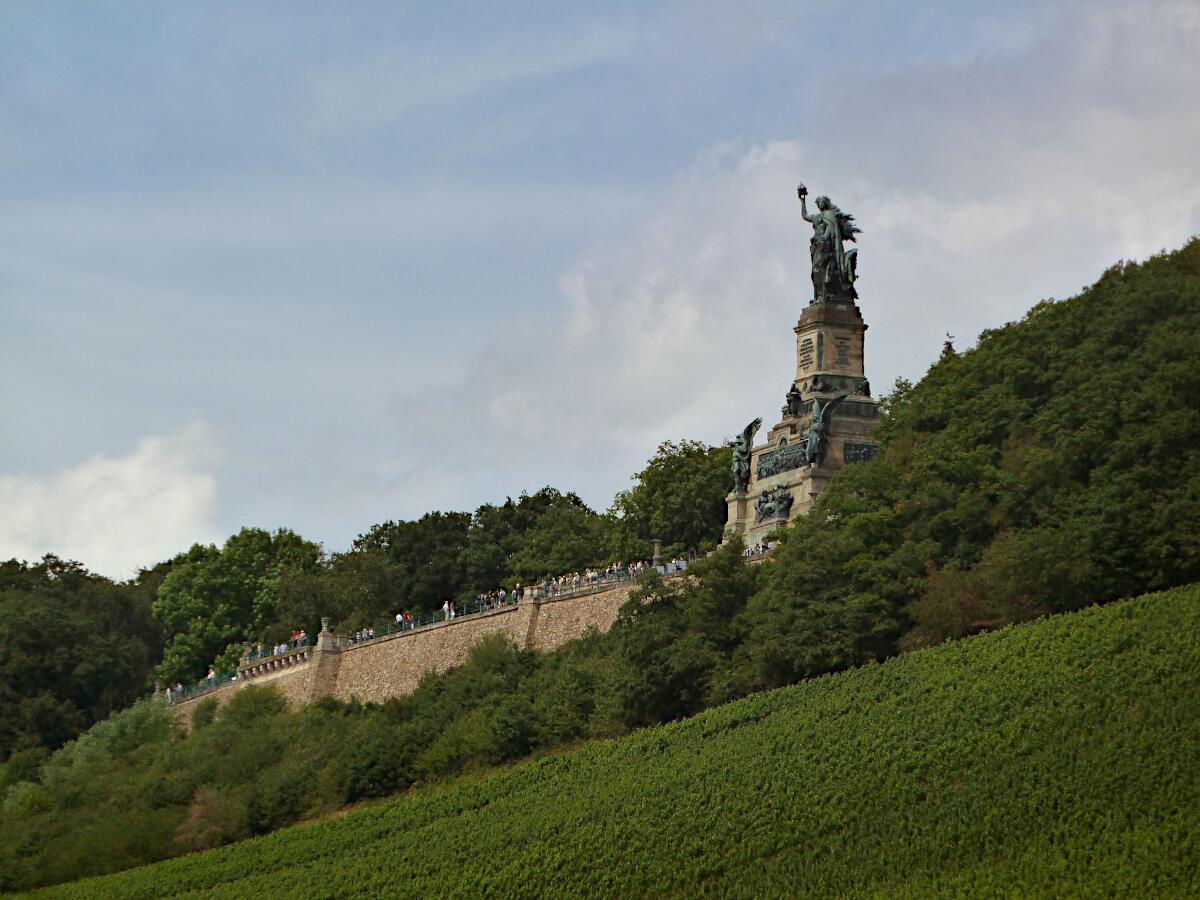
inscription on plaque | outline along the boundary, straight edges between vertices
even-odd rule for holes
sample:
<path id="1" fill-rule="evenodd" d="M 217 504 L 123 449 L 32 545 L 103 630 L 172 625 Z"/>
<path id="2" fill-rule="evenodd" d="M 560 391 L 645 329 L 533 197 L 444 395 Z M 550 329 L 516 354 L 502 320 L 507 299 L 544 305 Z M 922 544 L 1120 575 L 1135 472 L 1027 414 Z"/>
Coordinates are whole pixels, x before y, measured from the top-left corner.
<path id="1" fill-rule="evenodd" d="M 764 452 L 758 456 L 756 475 L 757 479 L 761 479 L 806 465 L 807 460 L 804 441 L 793 445 L 789 444 L 786 437 L 781 437 L 775 449 Z"/>
<path id="2" fill-rule="evenodd" d="M 802 369 L 807 369 L 811 367 L 813 360 L 814 345 L 812 337 L 810 336 L 804 338 L 800 345 L 799 352 L 799 364 Z"/>
<path id="3" fill-rule="evenodd" d="M 878 446 L 877 444 L 869 443 L 854 443 L 846 440 L 843 445 L 843 458 L 846 463 L 850 463 L 867 461 L 871 459 L 875 456 Z"/>
<path id="4" fill-rule="evenodd" d="M 849 352 L 850 354 L 850 342 L 848 338 L 838 337 L 836 340 L 836 364 L 838 368 L 848 369 L 850 365 Z"/>

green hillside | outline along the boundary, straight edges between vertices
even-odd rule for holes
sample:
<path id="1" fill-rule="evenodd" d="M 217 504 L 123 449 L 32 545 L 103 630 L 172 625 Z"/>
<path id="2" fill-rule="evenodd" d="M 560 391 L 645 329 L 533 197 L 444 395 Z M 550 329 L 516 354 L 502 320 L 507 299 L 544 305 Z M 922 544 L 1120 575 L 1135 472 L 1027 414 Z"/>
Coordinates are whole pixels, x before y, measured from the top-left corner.
<path id="1" fill-rule="evenodd" d="M 925 896 L 937 894 L 1195 896 L 1200 887 L 1200 590 L 1193 586 L 1016 626 L 734 702 L 692 718 L 472 781 L 418 792 L 349 815 L 115 875 L 48 889 L 47 896 L 329 897 L 400 892 L 447 896 L 688 894 Z"/>

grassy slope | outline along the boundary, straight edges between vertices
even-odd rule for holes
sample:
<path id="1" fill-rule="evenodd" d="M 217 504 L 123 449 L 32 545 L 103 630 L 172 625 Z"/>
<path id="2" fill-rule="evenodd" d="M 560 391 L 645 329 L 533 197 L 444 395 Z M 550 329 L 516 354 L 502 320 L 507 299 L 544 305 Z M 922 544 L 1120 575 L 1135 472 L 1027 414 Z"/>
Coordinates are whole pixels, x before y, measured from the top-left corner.
<path id="1" fill-rule="evenodd" d="M 457 785 L 417 793 L 348 815 L 217 850 L 44 891 L 51 896 L 343 896 L 357 892 L 468 895 L 681 893 L 926 896 L 931 893 L 1180 896 L 1200 891 L 1200 585 L 1012 628 L 736 702 L 690 719 Z"/>

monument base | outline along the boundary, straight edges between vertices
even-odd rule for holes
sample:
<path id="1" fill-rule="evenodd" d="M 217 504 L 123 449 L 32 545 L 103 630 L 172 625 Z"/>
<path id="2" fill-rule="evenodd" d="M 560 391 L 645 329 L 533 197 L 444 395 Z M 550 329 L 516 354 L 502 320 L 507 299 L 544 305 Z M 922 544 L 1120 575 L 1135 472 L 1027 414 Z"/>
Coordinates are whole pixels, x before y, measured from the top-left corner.
<path id="1" fill-rule="evenodd" d="M 819 494 L 843 465 L 872 458 L 876 448 L 874 434 L 879 422 L 879 412 L 863 370 L 863 340 L 866 327 L 856 304 L 826 302 L 807 306 L 794 330 L 797 341 L 796 377 L 786 395 L 781 420 L 767 432 L 767 442 L 750 450 L 750 477 L 745 490 L 728 494 L 727 535 L 739 534 L 751 546 L 792 520 L 811 511 Z"/>

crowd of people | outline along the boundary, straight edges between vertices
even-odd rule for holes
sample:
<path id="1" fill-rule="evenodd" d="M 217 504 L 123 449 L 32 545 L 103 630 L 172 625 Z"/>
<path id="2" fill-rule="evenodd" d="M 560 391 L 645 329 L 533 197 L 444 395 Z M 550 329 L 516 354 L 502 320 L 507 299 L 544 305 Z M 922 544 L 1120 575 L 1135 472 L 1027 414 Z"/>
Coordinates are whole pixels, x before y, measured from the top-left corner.
<path id="1" fill-rule="evenodd" d="M 652 566 L 645 561 L 638 561 L 627 564 L 621 560 L 603 568 L 589 569 L 543 580 L 541 584 L 544 596 L 558 596 L 596 587 L 603 584 L 635 578 Z"/>
<path id="2" fill-rule="evenodd" d="M 766 554 L 776 546 L 775 542 L 760 541 L 754 544 L 746 546 L 743 552 L 744 557 L 749 558 Z"/>
<path id="3" fill-rule="evenodd" d="M 364 627 L 351 634 L 350 641 L 356 643 L 397 631 L 405 631 L 431 622 L 452 620 L 461 615 L 504 608 L 518 603 L 533 589 L 517 583 L 510 591 L 503 586 L 477 594 L 473 600 L 462 605 L 451 599 L 445 599 L 438 612 L 425 620 L 415 617 L 408 609 L 395 613 L 394 627 L 381 628 L 378 633 L 374 627 Z M 608 584 L 633 579 L 654 566 L 644 559 L 627 564 L 620 560 L 605 567 L 590 568 L 552 578 L 548 576 L 540 582 L 541 596 L 556 597 L 599 588 Z M 680 556 L 658 566 L 660 573 L 669 574 L 685 571 L 692 557 Z"/>
<path id="4" fill-rule="evenodd" d="M 478 610 L 497 609 L 510 605 L 515 605 L 524 594 L 524 589 L 518 582 L 510 592 L 503 587 L 476 595 L 475 604 Z"/>
<path id="5" fill-rule="evenodd" d="M 307 646 L 310 642 L 305 630 L 301 629 L 292 631 L 289 639 L 267 647 L 260 641 L 249 656 L 257 659 L 286 653 L 304 646 Z"/>

